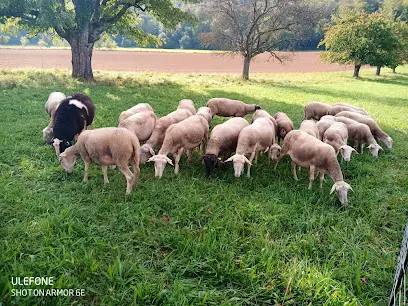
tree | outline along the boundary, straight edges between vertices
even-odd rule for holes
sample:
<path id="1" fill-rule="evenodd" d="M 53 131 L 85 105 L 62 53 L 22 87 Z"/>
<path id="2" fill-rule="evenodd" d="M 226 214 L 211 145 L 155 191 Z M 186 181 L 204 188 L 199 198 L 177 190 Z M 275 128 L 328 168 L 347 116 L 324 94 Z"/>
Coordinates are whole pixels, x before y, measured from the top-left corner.
<path id="1" fill-rule="evenodd" d="M 25 47 L 29 41 L 27 37 L 26 36 L 22 36 L 20 39 L 20 40 L 22 47 Z"/>
<path id="2" fill-rule="evenodd" d="M 10 38 L 10 36 L 4 35 L 0 35 L 0 44 L 4 44 L 5 45 L 9 42 Z"/>
<path id="3" fill-rule="evenodd" d="M 348 10 L 343 12 L 338 16 L 334 16 L 326 31 L 324 40 L 319 43 L 319 46 L 325 45 L 326 51 L 322 54 L 322 58 L 330 63 L 353 64 L 355 68 L 353 77 L 358 78 L 360 69 L 362 65 L 386 66 L 391 59 L 387 54 L 393 51 L 397 46 L 390 26 L 387 20 L 379 13 L 375 13 L 369 14 L 363 11 L 357 12 Z"/>
<path id="4" fill-rule="evenodd" d="M 33 32 L 42 32 L 51 29 L 70 44 L 72 53 L 72 76 L 76 78 L 93 79 L 93 75 L 91 62 L 94 45 L 104 33 L 116 34 L 121 33 L 133 37 L 141 44 L 158 43 L 157 38 L 147 34 L 137 27 L 139 21 L 138 12 L 146 12 L 156 18 L 166 27 L 173 27 L 183 20 L 191 18 L 188 14 L 175 5 L 172 0 L 0 0 L 0 21 L 17 20 L 19 25 Z M 194 0 L 183 0 L 187 2 Z"/>
<path id="5" fill-rule="evenodd" d="M 207 33 L 202 33 L 201 38 L 205 45 L 214 47 L 223 50 L 228 50 L 232 54 L 238 54 L 242 56 L 243 60 L 243 71 L 242 75 L 244 79 L 249 79 L 250 62 L 258 55 L 265 52 L 269 52 L 272 57 L 282 62 L 283 59 L 276 52 L 282 44 L 293 46 L 295 42 L 299 40 L 303 31 L 316 25 L 318 21 L 330 15 L 330 11 L 326 1 L 318 1 L 296 0 L 289 1 L 283 0 L 221 0 L 223 1 L 207 0 L 206 12 L 209 20 L 213 20 L 211 27 L 211 31 Z"/>

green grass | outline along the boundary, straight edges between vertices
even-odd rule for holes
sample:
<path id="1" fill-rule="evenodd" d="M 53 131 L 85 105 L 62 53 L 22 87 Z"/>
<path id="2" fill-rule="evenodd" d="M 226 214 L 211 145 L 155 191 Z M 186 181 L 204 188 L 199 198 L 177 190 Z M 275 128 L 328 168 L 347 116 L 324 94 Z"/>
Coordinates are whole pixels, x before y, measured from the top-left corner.
<path id="1" fill-rule="evenodd" d="M 386 72 L 380 77 L 373 76 L 374 70 L 363 70 L 361 80 L 352 79 L 349 72 L 311 74 L 254 75 L 251 82 L 243 82 L 238 76 L 146 74 L 95 72 L 97 83 L 82 83 L 71 79 L 67 70 L 0 70 L 0 209 L 2 220 L 0 228 L 0 304 L 4 296 L 8 296 L 7 303 L 63 305 L 385 305 L 392 285 L 397 257 L 408 208 L 408 141 L 408 68 L 401 68 L 396 75 Z M 182 157 L 179 176 L 175 176 L 170 166 L 166 167 L 163 179 L 155 180 L 153 164 L 142 165 L 140 182 L 130 197 L 125 197 L 125 178 L 116 170 L 108 170 L 110 185 L 104 186 L 100 167 L 92 165 L 88 183 L 82 183 L 84 163 L 79 160 L 72 174 L 64 174 L 51 147 L 43 144 L 41 131 L 50 121 L 44 110 L 44 103 L 49 93 L 56 90 L 68 93 L 83 92 L 91 96 L 96 106 L 95 128 L 116 125 L 119 113 L 139 102 L 149 102 L 160 116 L 175 109 L 180 98 L 191 98 L 197 106 L 203 106 L 210 97 L 224 96 L 262 105 L 269 112 L 285 111 L 299 126 L 305 103 L 313 100 L 331 102 L 341 101 L 365 108 L 394 139 L 394 148 L 380 152 L 379 159 L 373 159 L 368 153 L 353 156 L 352 161 L 341 166 L 346 180 L 356 192 L 350 194 L 348 210 L 344 210 L 333 195 L 328 195 L 333 182 L 326 180 L 322 190 L 315 181 L 312 191 L 307 190 L 307 171 L 302 171 L 296 184 L 292 177 L 289 158 L 284 159 L 276 172 L 267 167 L 264 155 L 252 169 L 252 177 L 235 179 L 231 165 L 216 169 L 216 178 L 207 179 L 198 152 L 190 164 Z M 86 297 L 58 298 L 11 298 L 11 277 L 54 276 L 56 288 L 86 289 Z M 216 118 L 215 123 L 223 122 L 226 118 Z M 365 285 L 360 278 L 368 279 Z"/>

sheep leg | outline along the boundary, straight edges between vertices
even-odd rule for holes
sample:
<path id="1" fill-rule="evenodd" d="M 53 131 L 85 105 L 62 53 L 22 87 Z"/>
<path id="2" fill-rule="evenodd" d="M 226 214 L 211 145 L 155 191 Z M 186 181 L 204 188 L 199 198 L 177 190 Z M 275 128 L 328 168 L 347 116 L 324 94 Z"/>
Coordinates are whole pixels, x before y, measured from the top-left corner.
<path id="1" fill-rule="evenodd" d="M 140 173 L 140 169 L 138 164 L 136 163 L 132 163 L 134 178 L 132 184 L 132 189 L 133 187 L 133 186 L 138 184 L 139 177 Z"/>
<path id="2" fill-rule="evenodd" d="M 192 150 L 187 150 L 186 154 L 187 152 L 187 158 L 188 156 L 187 160 L 189 163 L 192 159 L 192 153 L 193 155 Z"/>
<path id="3" fill-rule="evenodd" d="M 109 182 L 107 174 L 107 166 L 103 165 L 101 166 L 104 179 L 104 184 L 108 184 Z"/>
<path id="4" fill-rule="evenodd" d="M 88 180 L 88 175 L 89 167 L 91 163 L 91 161 L 87 159 L 83 160 L 85 161 L 85 166 L 84 173 L 83 182 L 87 182 Z"/>
<path id="5" fill-rule="evenodd" d="M 360 147 L 361 147 L 361 154 L 363 154 L 365 144 L 363 142 Z"/>
<path id="6" fill-rule="evenodd" d="M 127 195 L 129 195 L 131 193 L 133 185 L 134 180 L 134 176 L 127 165 L 118 165 L 119 169 L 125 177 L 127 182 L 126 196 Z"/>
<path id="7" fill-rule="evenodd" d="M 324 178 L 325 174 L 322 172 L 320 172 L 320 188 L 322 188 L 324 180 Z"/>
<path id="8" fill-rule="evenodd" d="M 291 164 L 292 168 L 292 173 L 295 180 L 298 181 L 298 179 L 296 169 L 296 164 L 293 160 Z"/>
<path id="9" fill-rule="evenodd" d="M 248 179 L 250 177 L 250 173 L 251 165 L 256 153 L 256 151 L 254 151 L 251 153 L 250 160 L 250 164 L 248 164 L 247 175 Z"/>
<path id="10" fill-rule="evenodd" d="M 356 140 L 354 142 L 354 149 L 357 150 L 358 148 L 359 142 L 360 141 Z"/>
<path id="11" fill-rule="evenodd" d="M 309 171 L 309 184 L 308 189 L 310 190 L 312 187 L 313 182 L 315 178 L 315 166 L 311 165 L 309 169 L 310 173 Z"/>
<path id="12" fill-rule="evenodd" d="M 259 151 L 256 151 L 255 156 L 255 166 L 257 163 Z"/>
<path id="13" fill-rule="evenodd" d="M 175 168 L 174 173 L 177 174 L 179 173 L 179 162 L 182 154 L 184 150 L 182 147 L 181 149 L 179 149 L 176 156 L 175 157 Z"/>
<path id="14" fill-rule="evenodd" d="M 268 167 L 270 167 L 271 163 L 271 146 L 268 151 Z"/>

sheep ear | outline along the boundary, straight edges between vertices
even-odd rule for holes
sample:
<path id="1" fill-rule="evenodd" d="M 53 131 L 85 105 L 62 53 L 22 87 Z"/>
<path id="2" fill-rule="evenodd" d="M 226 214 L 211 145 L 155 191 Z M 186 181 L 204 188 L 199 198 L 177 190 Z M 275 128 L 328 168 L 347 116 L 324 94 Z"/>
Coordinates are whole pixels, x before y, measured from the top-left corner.
<path id="1" fill-rule="evenodd" d="M 336 184 L 334 184 L 331 189 L 330 194 L 331 194 L 335 191 L 336 187 Z"/>
<path id="2" fill-rule="evenodd" d="M 151 155 L 152 153 L 153 157 L 155 154 L 154 150 L 152 149 L 154 148 L 149 147 L 149 151 Z"/>
<path id="3" fill-rule="evenodd" d="M 234 156 L 231 157 L 224 161 L 224 163 L 230 162 L 234 160 Z"/>
<path id="4" fill-rule="evenodd" d="M 166 160 L 170 165 L 174 166 L 172 160 L 166 156 Z"/>
<path id="5" fill-rule="evenodd" d="M 154 162 L 156 160 L 155 156 L 150 157 L 147 161 L 148 162 Z"/>
<path id="6" fill-rule="evenodd" d="M 358 151 L 353 148 L 352 147 L 352 152 L 356 152 L 354 153 L 359 154 Z"/>
<path id="7" fill-rule="evenodd" d="M 383 150 L 383 148 L 382 147 L 378 145 L 379 149 L 379 150 Z"/>
<path id="8" fill-rule="evenodd" d="M 219 161 L 223 161 L 222 160 L 219 156 L 218 159 Z"/>
<path id="9" fill-rule="evenodd" d="M 244 156 L 245 160 L 245 162 L 252 166 L 251 162 Z"/>
<path id="10" fill-rule="evenodd" d="M 263 152 L 266 153 L 270 150 L 270 147 L 269 147 Z"/>

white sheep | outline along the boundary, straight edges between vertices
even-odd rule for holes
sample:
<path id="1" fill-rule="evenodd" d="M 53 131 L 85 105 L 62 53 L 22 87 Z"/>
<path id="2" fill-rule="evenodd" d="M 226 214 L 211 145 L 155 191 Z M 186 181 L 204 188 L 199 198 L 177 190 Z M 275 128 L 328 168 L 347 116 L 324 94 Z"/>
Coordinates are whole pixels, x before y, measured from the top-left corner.
<path id="1" fill-rule="evenodd" d="M 327 104 L 319 102 L 309 102 L 304 108 L 304 116 L 303 120 L 313 119 L 318 120 L 323 116 L 327 114 L 331 106 Z"/>
<path id="2" fill-rule="evenodd" d="M 288 132 L 292 131 L 294 129 L 294 125 L 292 121 L 286 114 L 282 112 L 279 112 L 274 115 L 278 128 L 277 129 L 277 133 L 278 143 L 280 143 L 281 139 L 285 139 L 284 138 Z"/>
<path id="3" fill-rule="evenodd" d="M 177 123 L 184 120 L 193 115 L 190 111 L 186 109 L 178 109 L 172 112 L 165 116 L 157 120 L 156 121 L 154 129 L 150 137 L 146 142 L 146 143 L 141 146 L 141 163 L 145 163 L 151 156 L 155 155 L 154 146 L 156 145 L 160 148 L 162 144 L 165 137 L 166 130 L 173 124 Z"/>
<path id="4" fill-rule="evenodd" d="M 44 128 L 42 132 L 43 132 L 43 138 L 46 143 L 50 143 L 52 141 L 53 137 L 53 128 L 55 121 L 55 114 L 56 110 L 61 102 L 66 98 L 65 94 L 64 94 L 60 92 L 52 92 L 49 96 L 46 103 L 45 104 L 45 109 L 47 113 L 50 117 L 50 122 L 47 127 Z"/>
<path id="5" fill-rule="evenodd" d="M 316 123 L 314 120 L 303 120 L 301 123 L 299 130 L 309 134 L 310 135 L 318 139 L 320 139 L 320 133 Z"/>
<path id="6" fill-rule="evenodd" d="M 107 175 L 107 166 L 116 165 L 124 175 L 127 181 L 127 185 L 126 194 L 130 194 L 133 187 L 137 183 L 140 172 L 139 166 L 140 150 L 139 142 L 136 136 L 128 130 L 123 128 L 102 128 L 93 130 L 87 130 L 81 133 L 78 138 L 76 144 L 68 148 L 58 156 L 63 168 L 66 172 L 71 173 L 75 164 L 78 155 L 80 154 L 85 163 L 85 171 L 83 181 L 88 181 L 88 170 L 91 163 L 96 162 L 101 165 L 105 185 L 109 182 Z M 134 173 L 133 175 L 128 166 L 131 163 Z"/>
<path id="7" fill-rule="evenodd" d="M 332 124 L 336 122 L 335 118 L 334 116 L 326 115 L 322 117 L 321 118 L 316 124 L 317 127 L 319 131 L 320 139 L 321 140 L 323 140 L 323 136 L 325 132 Z"/>
<path id="8" fill-rule="evenodd" d="M 257 119 L 262 117 L 269 118 L 272 122 L 275 128 L 275 135 L 277 135 L 278 131 L 278 125 L 274 117 L 271 115 L 265 110 L 260 109 L 255 111 L 252 117 L 251 123 L 252 123 Z"/>
<path id="9" fill-rule="evenodd" d="M 341 153 L 342 157 L 345 161 L 350 161 L 351 156 L 352 152 L 357 153 L 355 149 L 347 145 L 348 137 L 348 128 L 344 123 L 340 122 L 334 122 L 325 132 L 323 138 L 323 142 L 324 142 L 332 146 L 336 150 L 336 154 Z"/>
<path id="10" fill-rule="evenodd" d="M 196 114 L 204 117 L 208 122 L 209 126 L 211 126 L 212 116 L 213 118 L 211 110 L 209 107 L 200 107 L 197 111 L 197 113 Z"/>
<path id="11" fill-rule="evenodd" d="M 361 153 L 363 153 L 364 148 L 365 144 L 368 144 L 368 148 L 373 157 L 378 157 L 378 151 L 383 149 L 379 146 L 372 134 L 369 127 L 366 124 L 360 123 L 352 119 L 345 117 L 340 116 L 336 117 L 336 121 L 344 123 L 347 127 L 348 131 L 348 138 L 354 140 L 354 147 L 356 150 L 360 144 L 361 148 Z"/>
<path id="12" fill-rule="evenodd" d="M 295 130 L 288 133 L 285 138 L 282 152 L 275 166 L 275 169 L 283 157 L 288 154 L 292 160 L 292 172 L 295 180 L 298 180 L 296 172 L 296 165 L 298 165 L 309 170 L 309 189 L 311 189 L 316 173 L 320 171 L 320 187 L 322 187 L 325 172 L 335 182 L 330 193 L 335 191 L 341 203 L 346 207 L 348 202 L 347 198 L 348 190 L 352 190 L 351 186 L 345 182 L 333 147 L 308 134 L 297 130 Z"/>
<path id="13" fill-rule="evenodd" d="M 235 177 L 240 177 L 244 170 L 245 163 L 248 164 L 247 176 L 250 177 L 250 169 L 255 156 L 257 158 L 259 151 L 264 151 L 268 149 L 268 161 L 269 163 L 273 153 L 276 159 L 280 152 L 280 146 L 275 143 L 275 128 L 272 122 L 267 118 L 262 117 L 257 119 L 250 125 L 244 128 L 239 135 L 238 142 L 235 155 L 226 160 L 225 162 L 233 162 L 234 165 Z M 249 159 L 244 155 L 251 154 Z"/>
<path id="14" fill-rule="evenodd" d="M 144 111 L 135 114 L 127 118 L 119 123 L 119 127 L 125 128 L 129 130 L 134 133 L 140 142 L 145 141 L 149 139 L 154 129 L 157 118 L 153 111 Z"/>
<path id="15" fill-rule="evenodd" d="M 367 115 L 367 113 L 363 110 L 362 110 L 352 107 L 344 105 L 335 105 L 331 106 L 328 112 L 328 115 L 333 115 L 333 116 L 340 112 L 345 111 L 355 112 L 363 115 Z"/>
<path id="16" fill-rule="evenodd" d="M 237 100 L 233 100 L 225 98 L 213 98 L 208 101 L 206 106 L 210 108 L 213 116 L 216 115 L 225 117 L 229 117 L 233 116 L 238 117 L 243 117 L 248 114 L 252 113 L 261 108 L 261 107 L 255 104 L 247 104 L 241 101 Z"/>
<path id="17" fill-rule="evenodd" d="M 367 116 L 358 113 L 346 111 L 344 111 L 334 115 L 337 117 L 346 117 L 367 125 L 370 129 L 373 136 L 377 139 L 382 141 L 388 149 L 392 148 L 393 141 L 391 137 L 381 130 L 381 129 L 375 121 L 375 120 Z"/>
<path id="18" fill-rule="evenodd" d="M 153 109 L 151 105 L 147 103 L 140 103 L 125 111 L 121 112 L 118 122 L 120 123 L 120 122 L 137 113 L 145 111 L 153 111 Z"/>
<path id="19" fill-rule="evenodd" d="M 185 109 L 189 110 L 194 116 L 196 113 L 196 109 L 195 109 L 193 101 L 189 99 L 183 99 L 179 101 L 179 104 L 177 109 Z"/>
<path id="20" fill-rule="evenodd" d="M 221 124 L 215 126 L 212 131 L 210 137 L 203 160 L 206 168 L 207 177 L 211 176 L 213 168 L 217 165 L 219 160 L 219 156 L 222 156 L 224 161 L 229 158 L 236 149 L 239 135 L 242 130 L 249 125 L 248 121 L 243 118 L 237 117 L 236 118 L 232 118 Z"/>
<path id="21" fill-rule="evenodd" d="M 352 108 L 359 111 L 360 112 L 361 112 L 366 115 L 368 115 L 368 114 L 364 109 L 360 108 L 357 107 L 349 104 L 343 103 L 336 103 L 331 106 L 343 106 L 347 107 Z"/>
<path id="22" fill-rule="evenodd" d="M 194 115 L 178 123 L 172 125 L 167 129 L 163 143 L 163 144 L 158 154 L 153 156 L 148 159 L 148 162 L 155 162 L 155 178 L 161 178 L 167 163 L 173 165 L 172 161 L 167 155 L 171 152 L 175 157 L 175 174 L 178 174 L 179 170 L 179 163 L 181 156 L 184 151 L 191 151 L 202 144 L 203 151 L 205 148 L 207 143 L 209 127 L 206 119 L 199 115 Z"/>

